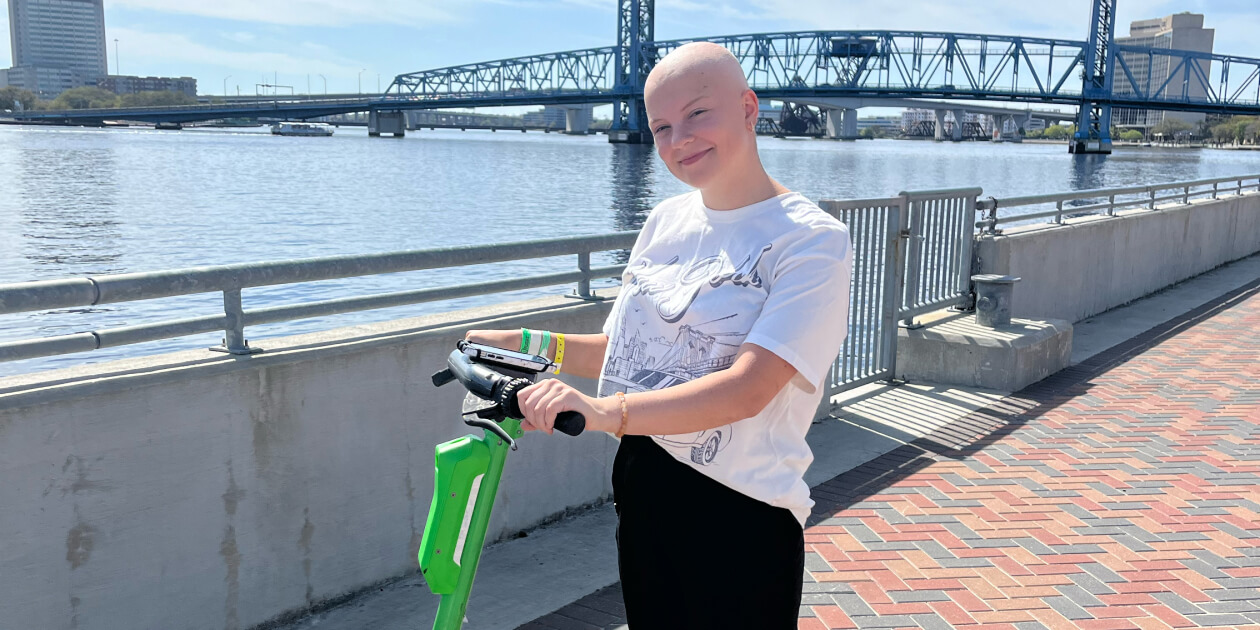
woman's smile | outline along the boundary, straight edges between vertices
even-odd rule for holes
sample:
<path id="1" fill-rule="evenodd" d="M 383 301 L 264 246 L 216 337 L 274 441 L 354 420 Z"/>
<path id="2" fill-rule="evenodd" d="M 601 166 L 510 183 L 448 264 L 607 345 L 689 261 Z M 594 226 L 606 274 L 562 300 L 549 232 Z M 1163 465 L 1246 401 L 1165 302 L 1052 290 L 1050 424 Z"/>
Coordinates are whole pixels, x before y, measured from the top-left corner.
<path id="1" fill-rule="evenodd" d="M 714 149 L 710 148 L 691 155 L 680 160 L 681 165 L 690 165 L 695 163 Z"/>

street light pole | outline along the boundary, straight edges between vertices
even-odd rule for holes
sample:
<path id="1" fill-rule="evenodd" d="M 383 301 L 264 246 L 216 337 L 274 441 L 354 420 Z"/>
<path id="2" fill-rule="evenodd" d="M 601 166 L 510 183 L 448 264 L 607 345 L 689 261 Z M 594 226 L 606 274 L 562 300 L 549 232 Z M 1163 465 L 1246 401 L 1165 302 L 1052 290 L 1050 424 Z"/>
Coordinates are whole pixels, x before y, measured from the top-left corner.
<path id="1" fill-rule="evenodd" d="M 358 94 L 362 94 L 361 82 L 361 78 L 362 72 L 363 72 L 367 69 L 361 69 L 358 74 Z"/>
<path id="2" fill-rule="evenodd" d="M 121 75 L 120 70 L 120 66 L 119 47 L 118 42 L 120 41 L 116 38 L 114 39 L 115 45 L 115 55 L 116 75 Z"/>
<path id="3" fill-rule="evenodd" d="M 223 80 L 223 93 L 226 98 L 228 95 L 226 88 L 226 80 L 232 77 L 232 75 L 227 75 Z"/>
<path id="4" fill-rule="evenodd" d="M 317 75 L 320 76 L 323 81 L 324 89 L 324 94 L 327 95 L 327 86 L 326 77 L 321 74 Z"/>

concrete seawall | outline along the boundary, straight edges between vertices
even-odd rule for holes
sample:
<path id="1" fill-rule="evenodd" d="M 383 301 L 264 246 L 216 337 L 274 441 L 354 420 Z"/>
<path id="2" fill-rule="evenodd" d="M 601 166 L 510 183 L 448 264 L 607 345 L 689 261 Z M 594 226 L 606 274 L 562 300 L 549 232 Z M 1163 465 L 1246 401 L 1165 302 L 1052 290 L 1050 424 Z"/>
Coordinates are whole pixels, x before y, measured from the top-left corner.
<path id="1" fill-rule="evenodd" d="M 576 332 L 598 332 L 612 303 L 549 299 L 255 342 L 268 351 L 243 359 L 195 350 L 0 380 L 0 582 L 0 627 L 41 629 L 246 628 L 417 569 L 415 555 L 432 495 L 434 445 L 470 431 L 457 417 L 463 390 L 455 384 L 436 390 L 429 379 L 467 328 L 526 326 Z M 528 528 L 569 509 L 608 498 L 615 440 L 601 432 L 576 438 L 527 436 L 509 459 L 487 540 Z"/>
<path id="2" fill-rule="evenodd" d="M 1158 209 L 1124 211 L 1113 217 L 1092 216 L 1066 220 L 1064 226 L 1043 224 L 1009 228 L 1001 235 L 981 237 L 976 247 L 980 273 L 1010 274 L 1023 278 L 1014 288 L 1011 314 L 1017 317 L 1063 319 L 1073 323 L 1129 302 L 1186 279 L 1260 251 L 1260 194 L 1250 193 L 1240 197 L 1233 196 Z"/>

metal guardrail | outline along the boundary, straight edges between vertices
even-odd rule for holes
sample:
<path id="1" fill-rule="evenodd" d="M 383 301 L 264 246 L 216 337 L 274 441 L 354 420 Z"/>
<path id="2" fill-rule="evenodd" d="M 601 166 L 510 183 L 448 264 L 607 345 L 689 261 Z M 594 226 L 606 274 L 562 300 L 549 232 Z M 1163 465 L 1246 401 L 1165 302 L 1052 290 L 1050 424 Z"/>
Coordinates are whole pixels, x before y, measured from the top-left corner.
<path id="1" fill-rule="evenodd" d="M 626 265 L 591 267 L 591 254 L 632 248 L 639 232 L 625 232 L 498 244 L 205 267 L 0 285 L 0 315 L 217 292 L 223 295 L 224 313 L 0 344 L 0 361 L 58 355 L 223 330 L 223 344 L 215 349 L 234 354 L 258 352 L 246 343 L 245 327 L 335 314 L 576 283 L 575 297 L 593 299 L 591 279 L 619 277 Z M 970 278 L 976 226 L 994 233 L 1000 223 L 1050 217 L 1061 223 L 1065 214 L 1100 211 L 1113 215 L 1117 209 L 1140 205 L 1153 210 L 1161 201 L 1178 200 L 1183 204 L 1198 196 L 1260 192 L 1260 174 L 1184 182 L 977 201 L 981 188 L 966 188 L 902 193 L 892 198 L 819 202 L 821 207 L 848 224 L 854 251 L 853 283 L 851 288 L 849 332 L 827 385 L 832 393 L 876 380 L 894 377 L 898 320 L 911 327 L 915 316 L 950 306 L 969 308 L 972 299 Z M 576 255 L 577 270 L 245 310 L 240 292 L 245 288 L 563 256 Z M 1056 210 L 998 218 L 996 209 L 1054 203 Z M 1101 198 L 1108 202 L 1064 207 L 1064 203 Z M 990 216 L 975 223 L 974 212 L 985 211 Z"/>
<path id="2" fill-rule="evenodd" d="M 848 329 L 838 357 L 833 366 L 827 383 L 830 394 L 878 380 L 890 379 L 895 372 L 897 303 L 895 299 L 900 281 L 898 274 L 901 235 L 900 224 L 903 199 L 898 197 L 883 199 L 853 200 L 825 200 L 819 203 L 822 208 L 846 224 L 849 230 L 853 257 L 849 303 Z"/>
<path id="3" fill-rule="evenodd" d="M 257 351 L 248 346 L 244 333 L 245 326 L 572 283 L 577 283 L 576 296 L 591 299 L 591 279 L 619 277 L 625 265 L 591 267 L 591 253 L 631 248 L 638 232 L 620 232 L 600 235 L 558 238 L 493 245 L 444 248 L 357 256 L 344 256 L 193 268 L 0 285 L 0 315 L 25 312 L 123 302 L 211 292 L 222 292 L 225 313 L 43 338 L 0 343 L 0 361 L 50 356 L 222 330 L 226 333 L 220 351 L 242 355 Z M 577 255 L 577 270 L 500 280 L 244 310 L 240 293 L 243 288 L 561 256 Z"/>
<path id="4" fill-rule="evenodd" d="M 194 268 L 0 285 L 0 315 L 217 292 L 223 295 L 224 313 L 0 344 L 0 362 L 64 354 L 223 330 L 223 344 L 213 349 L 234 354 L 257 352 L 245 341 L 246 326 L 525 289 L 576 283 L 575 297 L 592 299 L 591 279 L 619 277 L 625 265 L 591 267 L 591 253 L 632 248 L 638 231 L 499 244 Z M 972 228 L 969 221 L 980 188 L 904 193 L 894 198 L 819 202 L 824 208 L 848 224 L 855 254 L 851 295 L 849 330 L 842 353 L 834 365 L 828 387 L 833 392 L 894 376 L 897 321 L 931 309 L 968 302 Z M 473 283 L 244 310 L 241 292 L 246 288 L 550 257 L 576 254 L 577 270 Z"/>
<path id="5" fill-rule="evenodd" d="M 916 315 L 951 306 L 965 307 L 971 303 L 971 256 L 974 232 L 971 225 L 980 188 L 951 189 L 902 193 L 895 198 L 860 200 L 823 200 L 819 205 L 848 225 L 854 255 L 849 310 L 849 328 L 841 352 L 832 370 L 829 389 L 832 394 L 870 382 L 894 378 L 896 371 L 896 350 L 898 319 L 911 326 Z"/>
<path id="6" fill-rule="evenodd" d="M 998 232 L 997 225 L 1042 218 L 1052 218 L 1054 224 L 1062 224 L 1065 217 L 1103 213 L 1107 216 L 1115 216 L 1116 210 L 1142 208 L 1154 211 L 1162 202 L 1177 201 L 1186 206 L 1193 199 L 1206 196 L 1216 200 L 1223 192 L 1239 195 L 1252 190 L 1260 192 L 1260 174 L 1195 180 L 1183 182 L 1056 193 L 997 199 L 992 197 L 976 202 L 976 210 L 988 213 L 986 217 L 976 222 L 974 226 L 993 234 Z M 1006 216 L 997 216 L 998 209 L 1043 205 L 1054 204 L 1056 209 Z M 1073 202 L 1088 202 L 1072 206 Z M 1104 198 L 1106 202 L 1095 202 Z"/>

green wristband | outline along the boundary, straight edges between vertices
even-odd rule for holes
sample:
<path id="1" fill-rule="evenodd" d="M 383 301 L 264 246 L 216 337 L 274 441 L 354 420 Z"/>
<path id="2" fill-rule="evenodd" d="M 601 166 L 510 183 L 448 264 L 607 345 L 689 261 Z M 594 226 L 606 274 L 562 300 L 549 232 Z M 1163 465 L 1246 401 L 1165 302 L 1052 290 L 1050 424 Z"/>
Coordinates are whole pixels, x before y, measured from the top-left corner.
<path id="1" fill-rule="evenodd" d="M 542 331 L 542 343 L 538 355 L 541 356 L 546 357 L 550 346 L 551 338 L 551 331 Z"/>
<path id="2" fill-rule="evenodd" d="M 522 340 L 520 348 L 520 353 L 527 353 L 530 343 L 531 334 L 530 329 L 522 328 Z"/>

